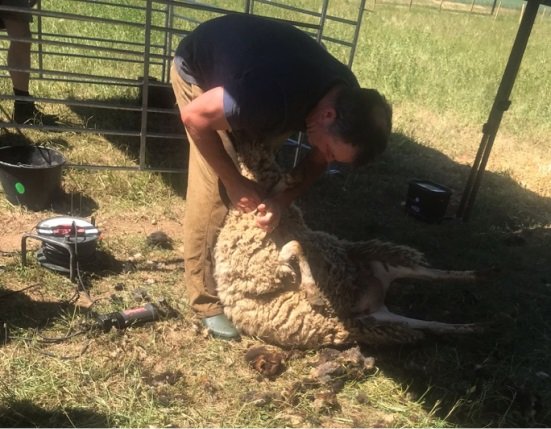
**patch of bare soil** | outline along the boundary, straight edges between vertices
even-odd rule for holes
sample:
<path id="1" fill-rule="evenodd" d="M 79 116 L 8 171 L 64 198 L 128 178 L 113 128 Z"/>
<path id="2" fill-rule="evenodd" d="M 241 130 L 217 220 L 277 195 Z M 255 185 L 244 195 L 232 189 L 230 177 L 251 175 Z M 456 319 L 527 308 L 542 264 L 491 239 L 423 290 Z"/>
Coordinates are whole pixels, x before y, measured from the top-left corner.
<path id="1" fill-rule="evenodd" d="M 0 225 L 3 225 L 0 229 L 0 252 L 12 252 L 21 249 L 21 238 L 24 233 L 29 232 L 42 220 L 48 217 L 43 213 L 25 212 L 4 213 L 0 213 Z"/>
<path id="2" fill-rule="evenodd" d="M 182 233 L 183 208 L 173 208 L 171 217 L 151 216 L 140 213 L 131 213 L 123 215 L 115 215 L 97 216 L 96 224 L 102 233 L 102 238 L 110 238 L 123 235 L 142 233 L 145 237 L 156 231 L 163 231 L 175 244 L 175 251 L 183 244 Z M 0 213 L 0 252 L 13 252 L 21 249 L 21 238 L 24 233 L 32 232 L 36 225 L 44 220 L 59 215 L 51 212 L 38 212 L 19 211 Z"/>
<path id="3" fill-rule="evenodd" d="M 123 216 L 119 215 L 112 215 L 98 216 L 96 224 L 102 233 L 102 238 L 107 239 L 121 235 L 136 234 L 141 234 L 145 237 L 157 231 L 163 231 L 175 244 L 175 251 L 183 244 L 183 224 L 182 224 L 184 213 L 183 208 L 171 208 L 171 216 L 152 216 L 148 214 L 140 213 L 130 213 Z"/>

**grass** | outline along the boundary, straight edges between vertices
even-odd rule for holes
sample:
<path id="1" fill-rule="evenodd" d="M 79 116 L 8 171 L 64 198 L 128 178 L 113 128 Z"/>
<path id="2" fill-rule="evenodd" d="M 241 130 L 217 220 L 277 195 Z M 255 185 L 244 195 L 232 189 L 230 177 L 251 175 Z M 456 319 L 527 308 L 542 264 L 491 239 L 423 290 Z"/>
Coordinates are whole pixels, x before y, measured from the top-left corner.
<path id="1" fill-rule="evenodd" d="M 500 329 L 485 336 L 459 339 L 432 339 L 412 347 L 379 348 L 365 347 L 362 352 L 375 357 L 375 368 L 361 377 L 346 380 L 335 407 L 318 407 L 324 386 L 310 386 L 307 379 L 318 352 L 297 353 L 288 359 L 286 372 L 274 380 L 263 379 L 244 362 L 245 350 L 259 342 L 249 337 L 236 344 L 207 338 L 188 306 L 183 287 L 181 223 L 185 209 L 185 178 L 144 172 L 64 170 L 65 201 L 57 210 L 34 213 L 0 198 L 0 317 L 9 327 L 11 341 L 0 346 L 0 425 L 7 427 L 162 427 L 376 427 L 417 427 L 550 426 L 549 324 L 551 276 L 547 256 L 551 250 L 551 159 L 546 145 L 550 129 L 550 72 L 548 35 L 551 19 L 538 17 L 511 99 L 511 109 L 505 113 L 471 221 L 425 224 L 405 215 L 402 206 L 410 179 L 423 177 L 446 185 L 453 189 L 450 216 L 456 208 L 518 25 L 518 11 L 493 17 L 452 12 L 420 6 L 410 9 L 377 2 L 375 10 L 365 15 L 353 68 L 363 85 L 379 88 L 394 103 L 395 131 L 391 146 L 379 161 L 345 177 L 327 175 L 299 202 L 310 225 L 350 240 L 379 238 L 418 247 L 436 267 L 465 269 L 498 266 L 502 270 L 495 280 L 482 285 L 441 286 L 406 283 L 392 289 L 388 304 L 396 311 L 414 317 L 455 322 L 499 322 Z M 84 275 L 95 303 L 91 308 L 84 297 L 74 300 L 74 285 L 65 277 L 40 267 L 30 254 L 28 266 L 21 267 L 19 250 L 20 235 L 47 217 L 70 211 L 71 194 L 73 213 L 86 217 L 94 215 L 104 236 L 99 246 L 103 270 Z M 43 133 L 27 131 L 25 137 L 62 151 L 71 162 L 136 165 L 136 140 L 77 133 Z M 91 311 L 105 313 L 144 304 L 144 292 L 154 301 L 164 297 L 179 313 L 177 317 L 123 331 L 91 332 L 54 342 L 90 322 Z M 135 90 L 33 82 L 34 93 L 97 99 L 134 100 Z M 45 106 L 71 122 L 135 128 L 136 117 L 122 112 L 77 111 L 61 106 Z M 167 232 L 174 240 L 173 250 L 149 247 L 146 236 L 157 229 Z M 100 64 L 96 71 L 138 75 L 138 68 Z M 343 1 L 333 13 L 348 16 L 350 4 Z M 63 66 L 78 71 L 79 61 L 68 58 Z M 17 135 L 4 132 L 0 144 L 10 143 Z M 162 150 L 174 150 L 154 143 L 150 152 Z M 56 7 L 69 8 L 70 2 L 56 2 Z M 184 159 L 181 146 L 173 158 Z M 89 12 L 108 13 L 96 6 Z"/>

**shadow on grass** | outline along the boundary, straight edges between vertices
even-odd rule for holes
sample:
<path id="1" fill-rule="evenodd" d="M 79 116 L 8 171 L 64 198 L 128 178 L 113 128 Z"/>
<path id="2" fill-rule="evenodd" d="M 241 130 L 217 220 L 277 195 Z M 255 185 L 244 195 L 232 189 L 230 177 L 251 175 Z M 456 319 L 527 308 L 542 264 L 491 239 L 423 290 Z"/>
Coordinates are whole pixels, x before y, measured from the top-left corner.
<path id="1" fill-rule="evenodd" d="M 52 272 L 58 278 L 47 282 L 49 287 L 45 286 L 46 282 L 38 280 L 34 281 L 28 280 L 25 285 L 18 288 L 6 288 L 0 282 L 0 347 L 11 340 L 15 331 L 22 330 L 42 330 L 50 328 L 65 317 L 72 318 L 75 313 L 90 314 L 88 306 L 75 305 L 79 297 L 83 296 L 82 287 L 86 288 L 92 299 L 98 298 L 94 295 L 94 279 L 106 277 L 119 274 L 125 270 L 125 263 L 118 260 L 108 251 L 104 249 L 97 249 L 93 258 L 83 261 L 79 261 L 79 271 L 75 271 L 75 278 L 73 282 L 69 282 L 69 256 L 65 253 L 66 259 L 54 260 L 44 266 L 39 265 L 36 261 L 32 264 L 36 270 Z M 21 262 L 17 260 L 15 264 L 11 263 L 3 266 L 10 270 L 18 270 Z M 27 262 L 37 258 L 35 252 L 27 251 Z M 42 263 L 47 261 L 41 258 Z M 31 241 L 28 236 L 27 243 Z"/>
<path id="2" fill-rule="evenodd" d="M 78 191 L 74 192 L 66 192 L 60 189 L 56 194 L 51 206 L 52 210 L 57 213 L 86 218 L 91 216 L 100 207 L 95 200 L 83 193 Z"/>
<path id="3" fill-rule="evenodd" d="M 460 323 L 471 322 L 494 323 L 494 328 L 481 337 L 447 338 L 430 338 L 415 347 L 366 350 L 376 357 L 379 368 L 398 382 L 431 413 L 453 425 L 474 427 L 493 426 L 551 426 L 551 369 L 549 332 L 551 308 L 551 269 L 547 255 L 551 254 L 551 200 L 540 196 L 521 186 L 506 174 L 486 173 L 469 223 L 453 219 L 470 169 L 402 134 L 395 134 L 390 148 L 378 162 L 345 176 L 331 174 L 323 178 L 299 202 L 310 228 L 328 231 L 344 239 L 359 240 L 378 238 L 415 247 L 424 252 L 433 265 L 441 268 L 468 269 L 502 268 L 499 277 L 484 284 L 446 286 L 411 283 L 392 287 L 387 301 L 392 310 L 410 317 Z M 453 193 L 449 208 L 450 219 L 438 224 L 426 224 L 406 215 L 403 205 L 411 179 L 427 179 L 451 188 Z M 149 166 L 181 169 L 187 157 L 184 141 L 162 140 L 158 142 L 149 140 L 146 151 Z M 111 113 L 74 108 L 81 117 L 92 117 L 97 128 L 116 128 L 123 124 L 128 129 L 139 130 L 140 116 L 134 112 L 119 112 L 115 118 Z M 151 114 L 147 129 L 184 134 L 177 116 Z M 112 144 L 139 161 L 139 140 L 109 135 Z M 172 186 L 182 195 L 185 188 L 184 180 L 180 180 L 181 186 Z M 164 175 L 169 184 L 175 175 Z"/>
<path id="4" fill-rule="evenodd" d="M 154 108 L 167 109 L 163 112 L 148 112 L 147 121 L 147 133 L 151 135 L 147 140 L 145 148 L 145 164 L 147 168 L 158 169 L 187 169 L 188 147 L 185 135 L 185 130 L 174 108 L 173 96 L 170 90 L 166 88 L 153 87 L 149 97 L 149 107 Z M 71 106 L 72 110 L 86 123 L 88 128 L 96 128 L 101 130 L 139 132 L 141 131 L 141 112 L 132 110 L 118 110 L 114 115 L 113 110 L 82 106 Z M 129 157 L 138 165 L 140 160 L 140 138 L 133 136 L 115 135 L 105 134 L 104 136 L 111 144 Z M 185 195 L 187 175 L 180 173 L 160 173 L 163 181 L 173 189 L 177 195 Z M 139 107 L 141 102 L 139 98 L 134 100 L 126 98 L 111 98 L 97 101 L 109 104 Z M 169 138 L 161 137 L 162 134 L 175 136 L 175 138 Z"/>
<path id="5" fill-rule="evenodd" d="M 3 401 L 0 405 L 0 427 L 63 427 L 111 427 L 108 418 L 90 409 L 69 407 L 61 409 L 48 410 L 36 405 L 32 402 L 28 400 L 16 400 L 11 398 Z"/>
<path id="6" fill-rule="evenodd" d="M 77 307 L 69 301 L 74 294 L 74 289 L 65 282 L 59 282 L 60 293 L 67 298 L 54 301 L 43 299 L 34 299 L 28 296 L 26 291 L 19 292 L 0 288 L 0 304 L 2 311 L 1 317 L 2 321 L 7 323 L 9 329 L 13 328 L 24 329 L 41 329 L 49 327 L 54 321 L 58 320 L 61 316 L 73 313 Z M 31 289 L 34 294 L 40 294 L 40 284 L 32 285 L 25 289 Z M 2 332 L 2 344 L 8 340 L 9 342 L 9 336 Z"/>
<path id="7" fill-rule="evenodd" d="M 366 349 L 373 354 L 383 372 L 396 380 L 415 398 L 421 398 L 424 406 L 449 423 L 465 427 L 502 426 L 550 426 L 551 360 L 550 322 L 551 306 L 551 266 L 548 260 L 551 250 L 551 199 L 542 197 L 521 186 L 506 175 L 486 172 L 470 221 L 466 223 L 453 218 L 471 167 L 458 164 L 438 151 L 425 147 L 403 135 L 396 134 L 389 149 L 378 162 L 344 176 L 332 175 L 324 177 L 299 203 L 310 227 L 327 231 L 351 240 L 381 239 L 412 246 L 424 252 L 433 266 L 448 269 L 482 269 L 497 266 L 501 271 L 495 280 L 472 285 L 458 284 L 443 285 L 415 282 L 396 284 L 390 290 L 387 303 L 392 310 L 410 317 L 456 323 L 480 322 L 494 325 L 484 336 L 431 338 L 416 346 L 387 349 Z M 454 191 L 449 209 L 450 219 L 439 224 L 424 223 L 406 215 L 403 204 L 408 190 L 408 182 L 413 179 L 427 179 L 449 187 Z"/>

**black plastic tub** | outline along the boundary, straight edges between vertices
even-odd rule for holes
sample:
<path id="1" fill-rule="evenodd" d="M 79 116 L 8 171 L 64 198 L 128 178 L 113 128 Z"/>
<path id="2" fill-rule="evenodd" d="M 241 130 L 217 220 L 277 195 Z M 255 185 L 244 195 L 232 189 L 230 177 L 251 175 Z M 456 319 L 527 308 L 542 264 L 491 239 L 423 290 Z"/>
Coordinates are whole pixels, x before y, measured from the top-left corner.
<path id="1" fill-rule="evenodd" d="M 62 154 L 52 149 L 36 146 L 9 146 L 0 148 L 0 181 L 4 190 L 7 200 L 13 204 L 25 206 L 32 210 L 37 211 L 49 208 L 61 186 L 61 178 L 62 168 L 66 161 Z"/>

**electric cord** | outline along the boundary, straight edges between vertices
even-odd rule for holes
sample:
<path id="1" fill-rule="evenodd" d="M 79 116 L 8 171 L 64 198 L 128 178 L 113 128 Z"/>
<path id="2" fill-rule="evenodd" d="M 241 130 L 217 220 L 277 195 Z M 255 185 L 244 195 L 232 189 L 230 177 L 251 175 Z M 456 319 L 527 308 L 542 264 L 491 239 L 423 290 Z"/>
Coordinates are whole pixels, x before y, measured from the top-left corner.
<path id="1" fill-rule="evenodd" d="M 79 352 L 73 355 L 68 355 L 58 354 L 48 351 L 38 345 L 49 346 L 63 343 L 80 336 L 86 336 L 94 331 L 95 331 L 96 325 L 91 321 L 82 321 L 76 331 L 74 328 L 69 328 L 66 334 L 59 336 L 47 336 L 43 334 L 44 330 L 37 328 L 33 330 L 34 335 L 32 340 L 23 337 L 23 342 L 31 342 L 30 347 L 37 352 L 46 356 L 63 360 L 67 360 L 76 359 L 83 356 L 91 345 L 92 338 L 88 337 L 88 340 Z"/>
<path id="2" fill-rule="evenodd" d="M 49 346 L 63 343 L 73 338 L 90 333 L 94 329 L 94 325 L 91 323 L 82 323 L 82 328 L 74 332 L 70 329 L 67 334 L 57 337 L 49 337 L 42 334 L 39 328 L 33 330 L 34 335 L 31 339 L 23 337 L 19 337 L 19 339 L 28 344 L 30 348 L 41 354 L 51 357 L 63 360 L 75 359 L 83 356 L 91 345 L 92 339 L 90 338 L 78 353 L 74 355 L 61 355 L 45 350 L 37 345 Z M 7 337 L 6 340 L 15 339 L 16 337 Z M 10 326 L 15 327 L 15 326 L 10 324 Z"/>
<path id="3" fill-rule="evenodd" d="M 41 248 L 41 252 L 46 262 L 64 268 L 70 268 L 70 259 L 65 248 L 44 242 Z M 91 244 L 90 243 L 86 243 L 79 245 L 77 237 L 75 237 L 72 247 L 76 258 L 84 268 L 92 267 L 95 262 L 95 242 Z"/>
<path id="4" fill-rule="evenodd" d="M 139 315 L 134 312 L 129 318 L 128 314 L 122 314 L 122 320 L 117 312 L 117 319 L 102 319 L 92 310 L 86 315 L 98 320 L 92 321 L 80 322 L 79 329 L 69 328 L 66 334 L 59 336 L 46 336 L 43 329 L 34 329 L 34 342 L 30 344 L 31 348 L 44 355 L 64 360 L 78 358 L 85 354 L 91 344 L 92 338 L 84 345 L 80 352 L 74 355 L 59 355 L 38 347 L 38 345 L 48 346 L 62 343 L 79 336 L 90 334 L 99 328 L 106 332 L 106 321 L 109 329 L 113 326 L 120 328 L 126 327 L 128 323 L 151 321 L 156 320 L 159 316 L 159 308 L 142 309 Z M 91 299 L 81 268 L 82 257 L 89 258 L 94 255 L 90 250 L 90 246 L 84 248 L 78 245 L 78 233 L 75 222 L 73 221 L 74 240 L 72 244 L 74 269 L 76 274 L 76 286 L 72 297 L 62 302 L 71 304 L 77 301 L 83 293 L 90 302 L 88 310 L 97 302 L 104 298 Z M 48 243 L 43 243 L 43 253 L 48 258 L 48 262 L 55 261 L 69 266 L 71 260 L 67 258 L 67 248 L 57 247 Z M 173 316 L 175 311 L 163 299 L 158 303 L 163 307 L 162 314 L 169 314 Z M 12 294 L 21 292 L 40 284 L 36 284 L 1 296 L 0 299 Z M 32 340 L 26 338 L 22 339 L 27 342 Z M 120 326 L 114 321 L 123 323 Z M 95 242 L 93 249 L 95 251 Z M 112 316 L 110 313 L 107 317 Z"/>
<path id="5" fill-rule="evenodd" d="M 92 324 L 85 326 L 76 332 L 71 332 L 71 328 L 66 335 L 59 337 L 49 337 L 45 336 L 37 329 L 35 330 L 35 334 L 38 338 L 40 342 L 50 344 L 58 344 L 66 341 L 75 337 L 89 333 L 93 328 Z"/>
<path id="6" fill-rule="evenodd" d="M 73 238 L 72 247 L 74 262 L 74 267 L 76 274 L 76 283 L 77 285 L 75 294 L 68 302 L 73 303 L 79 299 L 81 292 L 93 305 L 94 302 L 89 293 L 82 275 L 81 269 L 91 268 L 95 262 L 95 256 L 96 244 L 95 240 L 87 243 L 82 241 L 79 245 L 77 225 L 73 220 L 72 225 Z M 41 250 L 44 262 L 50 265 L 70 269 L 71 260 L 67 254 L 66 248 L 49 243 L 43 241 Z"/>
<path id="7" fill-rule="evenodd" d="M 62 360 L 69 360 L 76 359 L 83 356 L 87 351 L 92 341 L 88 341 L 83 347 L 80 352 L 74 355 L 61 355 L 50 352 L 36 347 L 31 347 L 40 354 Z"/>
<path id="8" fill-rule="evenodd" d="M 79 252 L 78 239 L 78 233 L 75 222 L 73 220 L 74 241 L 73 246 L 76 276 L 76 287 L 72 296 L 68 299 L 61 301 L 72 306 L 79 299 L 81 294 L 84 294 L 91 304 L 88 308 L 91 308 L 95 304 L 97 300 L 93 300 L 88 292 L 81 270 L 81 265 L 80 256 L 84 255 L 87 257 L 93 256 L 90 247 L 83 252 Z M 76 331 L 69 330 L 65 335 L 56 337 L 50 337 L 46 336 L 38 329 L 34 330 L 36 341 L 42 344 L 58 344 L 69 340 L 78 336 L 87 334 L 94 329 L 93 323 L 81 323 L 82 328 Z M 49 263 L 55 263 L 61 266 L 69 267 L 70 261 L 64 248 L 57 247 L 48 243 L 44 242 L 42 247 L 43 253 Z M 89 347 L 90 343 L 89 341 L 78 354 L 72 356 L 58 355 L 46 351 L 34 346 L 31 347 L 42 354 L 64 360 L 77 358 L 83 355 Z M 40 285 L 39 283 L 35 283 L 19 290 L 10 292 L 0 295 L 0 299 L 4 299 L 16 294 L 20 293 Z"/>
<path id="9" fill-rule="evenodd" d="M 5 294 L 0 295 L 0 300 L 4 299 L 13 295 L 16 294 L 23 292 L 32 288 L 36 287 L 40 285 L 39 283 L 35 283 L 35 284 L 30 285 L 21 289 L 4 293 Z"/>
<path id="10" fill-rule="evenodd" d="M 74 221 L 73 223 L 75 234 L 74 252 L 75 256 L 75 267 L 77 275 L 77 292 L 81 291 L 91 303 L 91 305 L 95 305 L 95 301 L 91 297 L 87 289 L 82 277 L 80 269 L 80 259 L 78 251 L 77 240 L 77 234 L 76 225 Z M 94 252 L 95 250 L 95 242 L 94 244 Z"/>

